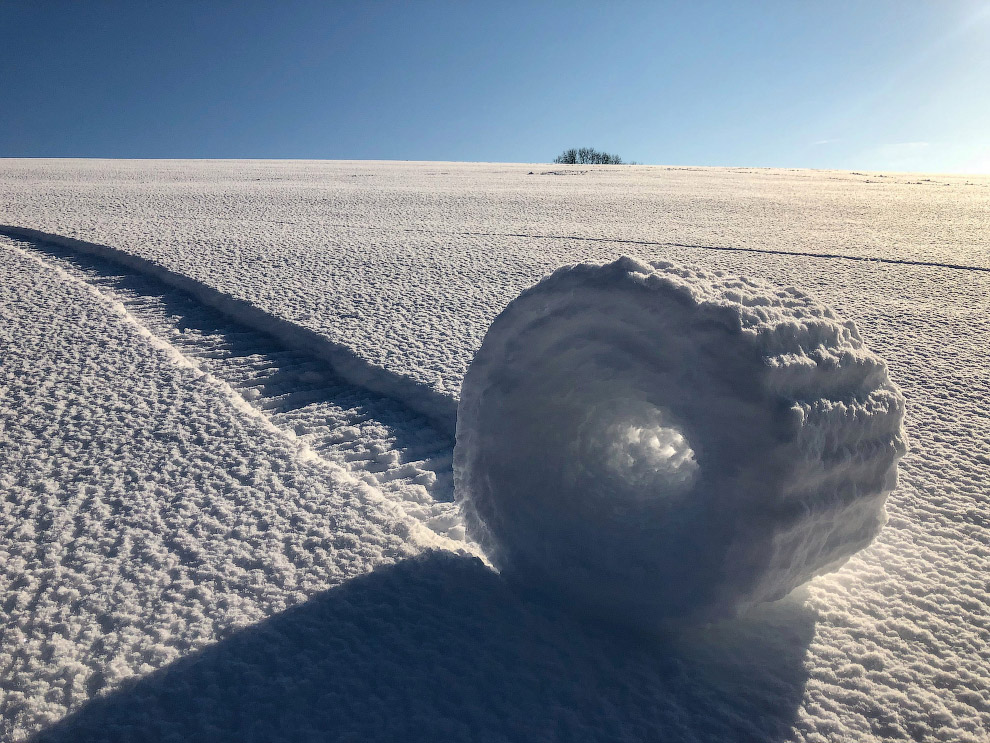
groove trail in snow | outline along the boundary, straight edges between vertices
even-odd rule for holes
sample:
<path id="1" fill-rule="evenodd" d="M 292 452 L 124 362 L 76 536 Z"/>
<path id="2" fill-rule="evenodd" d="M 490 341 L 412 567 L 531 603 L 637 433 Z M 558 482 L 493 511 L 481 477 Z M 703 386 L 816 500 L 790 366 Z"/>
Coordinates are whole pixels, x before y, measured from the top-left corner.
<path id="1" fill-rule="evenodd" d="M 324 359 L 282 346 L 276 338 L 246 326 L 157 279 L 104 258 L 72 250 L 63 245 L 37 240 L 22 241 L 19 247 L 80 280 L 113 301 L 119 302 L 141 326 L 206 372 L 223 381 L 278 428 L 305 444 L 319 457 L 339 465 L 355 477 L 380 490 L 413 517 L 437 533 L 460 542 L 464 531 L 453 500 L 452 463 L 453 440 L 423 417 L 397 401 L 343 381 Z"/>
<path id="2" fill-rule="evenodd" d="M 28 228 L 0 224 L 0 235 L 34 244 L 58 247 L 67 255 L 92 257 L 114 266 L 111 270 L 134 273 L 153 279 L 166 288 L 178 290 L 200 304 L 241 325 L 274 339 L 279 348 L 296 351 L 330 365 L 340 379 L 371 394 L 396 400 L 402 406 L 429 418 L 432 423 L 453 437 L 456 419 L 456 399 L 410 377 L 395 373 L 367 361 L 346 346 L 332 341 L 317 332 L 276 316 L 245 300 L 223 293 L 202 282 L 142 257 L 110 246 Z"/>
<path id="3" fill-rule="evenodd" d="M 611 244 L 623 244 L 653 247 L 724 252 L 735 252 L 776 255 L 832 260 L 841 260 L 921 267 L 930 267 L 955 270 L 990 273 L 990 267 L 929 261 L 821 252 L 784 250 L 735 246 L 708 245 L 655 241 L 642 239 L 514 232 L 465 231 L 449 232 L 424 228 L 385 228 L 369 225 L 343 224 L 328 225 L 339 228 L 389 232 L 401 232 L 470 237 L 492 237 L 589 242 Z M 297 224 L 293 222 L 281 221 L 276 224 Z M 8 228 L 0 227 L 0 231 Z"/>
<path id="4" fill-rule="evenodd" d="M 542 235 L 519 233 L 508 233 L 496 235 L 488 233 L 461 233 L 466 235 L 516 237 L 536 239 L 566 240 L 637 245 L 710 251 L 737 252 L 805 257 L 821 259 L 843 260 L 900 265 L 932 267 L 967 271 L 990 272 L 990 268 L 977 266 L 915 260 L 850 255 L 835 253 L 819 253 L 807 251 L 794 251 L 732 246 L 721 246 L 659 242 L 644 240 L 567 235 Z"/>

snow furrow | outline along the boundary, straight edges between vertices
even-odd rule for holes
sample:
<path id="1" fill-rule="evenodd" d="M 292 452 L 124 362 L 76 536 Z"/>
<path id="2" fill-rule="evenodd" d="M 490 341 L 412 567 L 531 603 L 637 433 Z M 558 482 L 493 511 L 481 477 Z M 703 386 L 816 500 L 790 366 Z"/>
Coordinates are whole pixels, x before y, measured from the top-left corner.
<path id="1" fill-rule="evenodd" d="M 75 253 L 103 259 L 115 265 L 110 274 L 126 271 L 135 272 L 190 295 L 203 305 L 217 311 L 242 326 L 273 338 L 284 349 L 296 351 L 328 362 L 339 377 L 372 393 L 397 400 L 407 407 L 428 418 L 437 426 L 453 436 L 456 418 L 456 400 L 408 377 L 390 372 L 359 357 L 350 349 L 334 342 L 314 331 L 294 324 L 268 313 L 254 305 L 216 290 L 199 281 L 168 269 L 151 261 L 112 247 L 28 228 L 0 224 L 0 235 L 29 241 L 35 244 L 49 244 Z"/>
<path id="2" fill-rule="evenodd" d="M 22 242 L 19 248 L 121 307 L 138 326 L 169 349 L 180 363 L 192 366 L 227 384 L 237 403 L 298 443 L 306 457 L 317 457 L 344 469 L 352 476 L 382 492 L 412 518 L 461 546 L 464 532 L 453 500 L 451 466 L 452 440 L 420 414 L 407 409 L 398 402 L 340 380 L 323 359 L 281 346 L 276 338 L 243 325 L 160 280 L 87 253 L 77 253 L 61 244 L 39 241 Z"/>
<path id="3" fill-rule="evenodd" d="M 778 255 L 833 260 L 839 260 L 922 267 L 929 267 L 990 273 L 990 267 L 934 261 L 915 260 L 873 256 L 862 256 L 837 253 L 758 248 L 724 245 L 710 245 L 615 237 L 601 237 L 571 234 L 548 234 L 524 232 L 469 231 L 451 232 L 425 228 L 403 228 L 353 224 L 331 224 L 326 226 L 344 229 L 389 232 L 397 232 L 468 237 L 522 238 L 526 239 L 572 241 L 696 250 Z M 8 229 L 22 229 L 0 226 L 0 231 Z M 279 224 L 294 224 L 288 221 Z"/>

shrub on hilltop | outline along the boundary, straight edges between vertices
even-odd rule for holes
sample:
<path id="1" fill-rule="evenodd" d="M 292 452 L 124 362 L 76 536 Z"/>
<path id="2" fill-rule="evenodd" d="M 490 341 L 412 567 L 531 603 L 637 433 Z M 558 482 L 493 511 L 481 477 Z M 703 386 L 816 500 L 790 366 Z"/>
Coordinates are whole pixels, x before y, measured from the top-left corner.
<path id="1" fill-rule="evenodd" d="M 553 162 L 557 164 L 595 164 L 614 165 L 623 164 L 621 157 L 616 154 L 601 152 L 589 147 L 583 147 L 581 148 L 571 148 L 566 150 L 555 158 Z"/>

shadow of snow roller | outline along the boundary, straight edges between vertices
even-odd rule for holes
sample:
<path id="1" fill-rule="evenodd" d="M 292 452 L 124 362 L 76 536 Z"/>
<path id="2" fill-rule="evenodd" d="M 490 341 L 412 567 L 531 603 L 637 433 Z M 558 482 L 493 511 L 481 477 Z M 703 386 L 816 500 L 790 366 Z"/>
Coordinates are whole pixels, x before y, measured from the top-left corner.
<path id="1" fill-rule="evenodd" d="M 623 623 L 651 628 L 671 619 L 711 620 L 732 616 L 754 604 L 779 599 L 810 578 L 836 569 L 874 538 L 885 521 L 884 502 L 897 483 L 896 464 L 905 451 L 904 401 L 881 360 L 865 348 L 855 326 L 804 293 L 718 272 L 707 273 L 662 262 L 647 264 L 625 257 L 607 265 L 565 266 L 519 296 L 495 319 L 464 380 L 458 412 L 454 459 L 455 487 L 469 531 L 504 576 Z"/>

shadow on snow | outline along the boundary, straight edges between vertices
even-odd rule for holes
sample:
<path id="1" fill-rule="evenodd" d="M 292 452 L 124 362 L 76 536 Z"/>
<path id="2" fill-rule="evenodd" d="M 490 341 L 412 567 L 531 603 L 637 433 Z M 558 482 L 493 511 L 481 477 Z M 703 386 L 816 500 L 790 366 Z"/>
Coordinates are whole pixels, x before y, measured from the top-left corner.
<path id="1" fill-rule="evenodd" d="M 381 569 L 328 591 L 256 625 L 237 631 L 214 645 L 89 703 L 34 738 L 47 743 L 90 741 L 448 740 L 509 741 L 552 740 L 773 740 L 785 737 L 792 726 L 807 676 L 803 663 L 815 622 L 811 612 L 793 599 L 766 606 L 747 618 L 668 636 L 636 636 L 577 619 L 556 607 L 519 596 L 477 559 L 436 551 Z"/>

